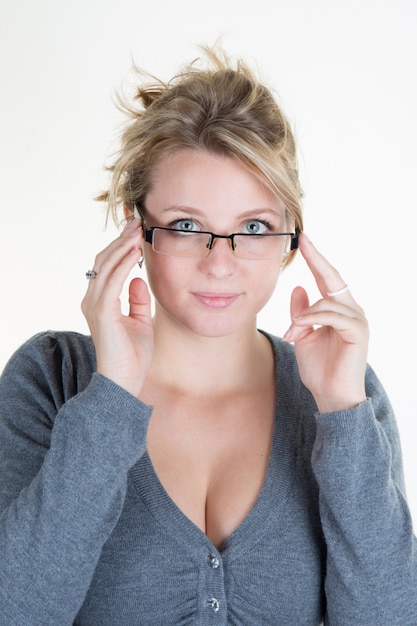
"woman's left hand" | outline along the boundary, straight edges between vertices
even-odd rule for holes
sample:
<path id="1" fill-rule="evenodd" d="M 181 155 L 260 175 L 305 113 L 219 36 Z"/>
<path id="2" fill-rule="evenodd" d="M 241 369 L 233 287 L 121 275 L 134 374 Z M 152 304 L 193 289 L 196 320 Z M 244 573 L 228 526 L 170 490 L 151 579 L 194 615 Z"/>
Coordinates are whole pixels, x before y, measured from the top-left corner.
<path id="1" fill-rule="evenodd" d="M 369 334 L 368 325 L 363 311 L 353 298 L 348 289 L 339 295 L 328 295 L 346 286 L 338 271 L 321 255 L 305 234 L 300 234 L 299 248 L 314 276 L 322 298 L 310 306 L 308 295 L 302 287 L 295 287 L 291 299 L 291 313 L 292 323 L 284 338 L 294 343 L 300 376 L 304 384 L 311 392 L 321 413 L 349 409 L 366 400 L 365 385 L 365 373 L 367 358 Z"/>

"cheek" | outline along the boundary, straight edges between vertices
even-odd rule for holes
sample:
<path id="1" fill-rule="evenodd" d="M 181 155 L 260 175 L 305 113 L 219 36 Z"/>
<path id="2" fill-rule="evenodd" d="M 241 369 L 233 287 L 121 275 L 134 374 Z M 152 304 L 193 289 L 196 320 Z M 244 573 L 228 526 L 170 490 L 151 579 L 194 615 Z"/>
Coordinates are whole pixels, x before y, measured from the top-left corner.
<path id="1" fill-rule="evenodd" d="M 262 308 L 268 301 L 274 293 L 281 270 L 281 265 L 275 261 L 253 261 L 256 266 L 247 278 L 248 291 L 250 290 L 250 295 L 257 307 Z"/>
<path id="2" fill-rule="evenodd" d="M 265 271 L 265 274 L 263 274 L 263 280 L 259 282 L 264 285 L 264 289 L 266 302 L 270 299 L 274 292 L 277 285 L 278 280 L 280 273 L 280 268 L 275 266 Z"/>
<path id="3" fill-rule="evenodd" d="M 149 286 L 153 294 L 156 295 L 156 293 L 164 284 L 169 286 L 170 282 L 167 275 L 167 268 L 163 262 L 158 262 L 158 259 L 155 258 L 156 254 L 151 254 L 145 256 L 145 264 Z"/>
<path id="4" fill-rule="evenodd" d="M 177 299 L 181 299 L 181 295 L 191 284 L 195 287 L 199 271 L 192 262 L 192 259 L 182 259 L 159 254 L 150 249 L 145 251 L 145 265 L 150 288 L 156 300 L 166 304 L 170 301 L 173 305 Z M 235 288 L 246 292 L 254 309 L 260 310 L 268 301 L 274 292 L 281 270 L 280 260 L 269 261 L 249 261 L 247 265 L 237 269 L 230 279 L 230 284 Z"/>
<path id="5" fill-rule="evenodd" d="M 145 265 L 149 286 L 154 296 L 157 300 L 165 298 L 174 298 L 184 282 L 184 278 L 185 274 L 184 269 L 178 266 L 179 265 L 175 258 L 156 253 L 151 250 L 145 254 Z"/>

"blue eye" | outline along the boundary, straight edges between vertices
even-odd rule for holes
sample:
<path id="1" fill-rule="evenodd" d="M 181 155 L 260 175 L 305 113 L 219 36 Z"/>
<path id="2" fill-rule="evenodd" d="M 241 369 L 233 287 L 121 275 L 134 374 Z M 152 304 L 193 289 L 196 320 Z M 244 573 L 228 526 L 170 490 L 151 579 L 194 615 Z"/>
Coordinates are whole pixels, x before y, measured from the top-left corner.
<path id="1" fill-rule="evenodd" d="M 246 223 L 244 227 L 244 231 L 246 234 L 259 235 L 264 234 L 266 230 L 271 230 L 270 224 L 262 220 L 251 220 Z"/>
<path id="2" fill-rule="evenodd" d="M 170 224 L 170 227 L 185 232 L 194 232 L 199 230 L 197 224 L 193 221 L 189 219 L 182 219 L 174 222 Z"/>

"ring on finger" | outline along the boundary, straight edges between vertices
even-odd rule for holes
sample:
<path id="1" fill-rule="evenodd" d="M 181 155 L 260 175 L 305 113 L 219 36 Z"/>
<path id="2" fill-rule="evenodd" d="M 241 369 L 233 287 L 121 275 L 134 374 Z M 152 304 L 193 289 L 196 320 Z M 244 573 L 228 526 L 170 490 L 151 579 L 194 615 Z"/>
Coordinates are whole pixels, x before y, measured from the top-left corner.
<path id="1" fill-rule="evenodd" d="M 344 286 L 339 289 L 335 291 L 327 292 L 327 296 L 331 297 L 335 297 L 341 295 L 346 292 L 349 291 L 349 288 L 347 284 L 344 285 Z"/>
<path id="2" fill-rule="evenodd" d="M 87 279 L 87 280 L 91 280 L 96 278 L 98 273 L 93 270 L 88 270 L 85 275 Z"/>

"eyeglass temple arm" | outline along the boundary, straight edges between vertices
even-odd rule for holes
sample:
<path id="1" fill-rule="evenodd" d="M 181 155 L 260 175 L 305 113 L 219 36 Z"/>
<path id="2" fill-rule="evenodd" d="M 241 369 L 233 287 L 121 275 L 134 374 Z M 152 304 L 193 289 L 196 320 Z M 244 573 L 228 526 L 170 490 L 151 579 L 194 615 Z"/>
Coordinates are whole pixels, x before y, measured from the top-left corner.
<path id="1" fill-rule="evenodd" d="M 294 250 L 298 248 L 299 238 L 300 231 L 298 227 L 295 228 L 295 233 L 291 235 L 291 241 L 290 250 Z"/>
<path id="2" fill-rule="evenodd" d="M 139 219 L 141 218 L 144 235 L 145 241 L 151 244 L 153 243 L 153 229 L 148 229 L 146 223 L 144 216 L 142 214 L 138 208 L 136 203 L 134 203 L 133 208 L 133 212 L 134 218 Z"/>

